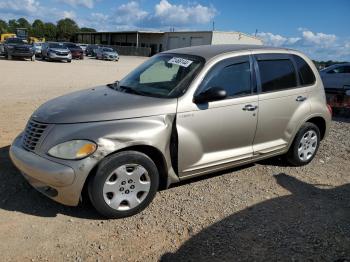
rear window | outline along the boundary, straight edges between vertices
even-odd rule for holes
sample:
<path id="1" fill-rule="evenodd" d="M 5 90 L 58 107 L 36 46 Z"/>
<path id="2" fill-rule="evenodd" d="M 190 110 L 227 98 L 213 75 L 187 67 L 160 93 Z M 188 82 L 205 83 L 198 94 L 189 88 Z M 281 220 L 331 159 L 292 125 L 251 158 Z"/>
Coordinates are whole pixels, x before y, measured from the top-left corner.
<path id="1" fill-rule="evenodd" d="M 282 90 L 292 88 L 297 86 L 296 73 L 292 61 L 288 59 L 281 59 L 277 60 L 259 60 L 258 62 L 262 87 L 262 92 L 269 92 Z"/>
<path id="2" fill-rule="evenodd" d="M 305 60 L 299 56 L 295 55 L 293 55 L 295 61 L 297 66 L 300 80 L 301 85 L 311 85 L 315 83 L 315 76 L 312 70 Z"/>

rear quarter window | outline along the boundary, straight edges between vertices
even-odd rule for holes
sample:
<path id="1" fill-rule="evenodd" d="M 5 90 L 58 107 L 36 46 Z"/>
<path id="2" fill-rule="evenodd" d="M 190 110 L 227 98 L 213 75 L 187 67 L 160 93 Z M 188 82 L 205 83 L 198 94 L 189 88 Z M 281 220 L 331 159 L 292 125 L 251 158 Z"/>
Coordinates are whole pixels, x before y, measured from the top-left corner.
<path id="1" fill-rule="evenodd" d="M 314 74 L 312 70 L 305 60 L 299 56 L 295 55 L 293 55 L 293 57 L 297 66 L 299 76 L 301 85 L 311 85 L 315 83 L 316 79 Z"/>

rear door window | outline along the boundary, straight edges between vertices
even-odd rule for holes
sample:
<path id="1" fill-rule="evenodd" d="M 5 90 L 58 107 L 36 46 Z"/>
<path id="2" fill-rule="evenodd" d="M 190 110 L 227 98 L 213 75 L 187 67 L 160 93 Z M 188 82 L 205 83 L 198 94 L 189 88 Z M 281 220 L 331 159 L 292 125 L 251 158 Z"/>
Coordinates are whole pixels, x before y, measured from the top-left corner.
<path id="1" fill-rule="evenodd" d="M 316 79 L 314 74 L 312 70 L 305 60 L 299 56 L 295 55 L 293 55 L 293 57 L 297 66 L 300 80 L 301 85 L 311 85 L 315 83 Z"/>
<path id="2" fill-rule="evenodd" d="M 272 59 L 273 55 L 264 60 L 264 56 L 261 58 L 258 57 L 257 61 L 259 68 L 262 92 L 268 92 L 279 91 L 297 87 L 298 86 L 297 81 L 297 77 L 295 69 L 293 63 L 289 58 L 282 56 L 276 55 L 277 59 Z"/>

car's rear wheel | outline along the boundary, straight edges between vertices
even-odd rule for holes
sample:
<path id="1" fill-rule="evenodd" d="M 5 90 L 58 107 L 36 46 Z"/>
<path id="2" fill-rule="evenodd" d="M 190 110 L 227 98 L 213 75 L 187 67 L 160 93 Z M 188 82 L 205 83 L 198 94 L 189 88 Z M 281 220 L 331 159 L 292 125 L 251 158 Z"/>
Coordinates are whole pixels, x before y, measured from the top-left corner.
<path id="1" fill-rule="evenodd" d="M 88 189 L 90 200 L 97 211 L 104 216 L 108 218 L 119 218 L 131 216 L 140 212 L 150 204 L 154 197 L 157 191 L 159 182 L 159 176 L 157 168 L 154 162 L 145 154 L 135 151 L 124 151 L 108 157 L 100 163 L 94 176 L 89 180 Z"/>
<path id="2" fill-rule="evenodd" d="M 287 154 L 287 158 L 288 162 L 295 166 L 301 166 L 310 163 L 315 156 L 318 150 L 320 142 L 320 130 L 315 124 L 307 122 L 308 123 L 303 124 L 296 136 Z"/>

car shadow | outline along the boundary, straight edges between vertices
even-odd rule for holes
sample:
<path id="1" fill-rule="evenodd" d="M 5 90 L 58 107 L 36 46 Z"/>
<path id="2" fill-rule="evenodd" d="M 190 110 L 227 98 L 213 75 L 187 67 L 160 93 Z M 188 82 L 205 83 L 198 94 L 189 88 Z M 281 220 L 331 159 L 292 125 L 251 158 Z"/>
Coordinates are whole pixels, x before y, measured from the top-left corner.
<path id="1" fill-rule="evenodd" d="M 9 156 L 9 145 L 0 149 L 0 209 L 19 212 L 36 216 L 47 217 L 54 217 L 58 214 L 63 214 L 68 216 L 89 219 L 102 219 L 92 207 L 89 201 L 85 201 L 86 203 L 77 207 L 68 207 L 55 202 L 38 192 L 32 187 L 31 187 L 12 163 Z"/>
<path id="2" fill-rule="evenodd" d="M 249 207 L 237 213 L 231 215 L 199 232 L 187 241 L 175 253 L 167 253 L 162 256 L 161 261 L 339 261 L 350 261 L 350 183 L 330 189 L 322 189 L 282 173 L 274 176 L 278 185 L 289 191 L 290 195 L 273 198 Z"/>

